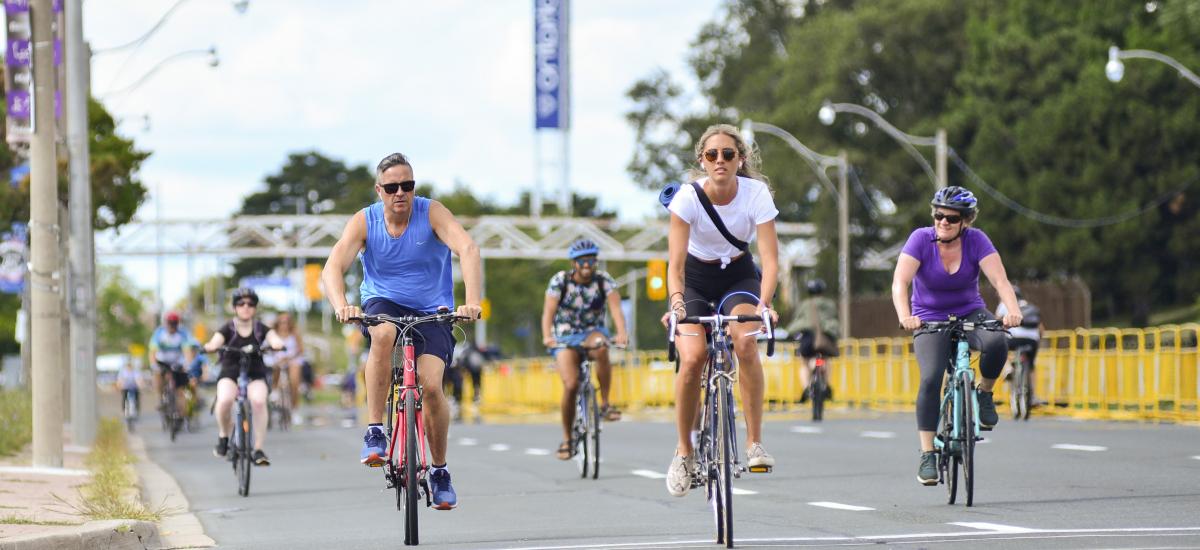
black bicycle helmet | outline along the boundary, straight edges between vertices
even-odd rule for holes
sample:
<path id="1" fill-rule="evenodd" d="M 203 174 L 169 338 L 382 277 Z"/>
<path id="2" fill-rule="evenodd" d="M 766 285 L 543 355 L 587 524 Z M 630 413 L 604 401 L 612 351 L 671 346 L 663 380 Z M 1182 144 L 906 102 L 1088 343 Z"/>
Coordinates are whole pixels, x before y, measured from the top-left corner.
<path id="1" fill-rule="evenodd" d="M 250 299 L 253 305 L 257 306 L 259 302 L 259 297 L 253 289 L 246 287 L 242 287 L 234 290 L 232 294 L 231 304 L 236 308 L 238 301 L 244 298 Z"/>
<path id="2" fill-rule="evenodd" d="M 967 218 L 972 218 L 977 214 L 978 208 L 978 201 L 972 192 L 960 186 L 949 186 L 937 191 L 930 202 L 931 206 L 955 210 L 959 212 Z"/>
<path id="3" fill-rule="evenodd" d="M 806 285 L 807 290 L 810 295 L 820 295 L 824 293 L 826 289 L 826 283 L 822 279 L 816 278 L 808 281 Z"/>
<path id="4" fill-rule="evenodd" d="M 594 255 L 598 255 L 600 250 L 597 244 L 591 240 L 585 238 L 575 241 L 569 248 L 568 255 L 571 260 L 574 260 L 584 256 Z"/>

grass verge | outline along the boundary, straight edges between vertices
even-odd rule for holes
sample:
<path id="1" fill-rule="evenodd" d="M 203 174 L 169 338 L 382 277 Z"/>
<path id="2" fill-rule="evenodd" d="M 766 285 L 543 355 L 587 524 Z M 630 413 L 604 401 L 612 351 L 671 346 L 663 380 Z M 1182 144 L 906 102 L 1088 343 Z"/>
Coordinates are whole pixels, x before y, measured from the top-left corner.
<path id="1" fill-rule="evenodd" d="M 92 473 L 92 480 L 79 490 L 80 498 L 78 504 L 71 503 L 60 497 L 55 497 L 63 504 L 71 508 L 79 515 L 91 520 L 128 519 L 158 522 L 164 513 L 163 509 L 149 510 L 139 499 L 135 484 L 136 478 L 131 465 L 135 461 L 128 449 L 124 428 L 117 419 L 106 418 L 101 420 L 93 447 L 85 461 Z"/>
<path id="2" fill-rule="evenodd" d="M 21 516 L 11 514 L 0 517 L 0 524 L 17 525 L 32 525 L 55 526 L 76 526 L 81 524 L 78 522 L 63 521 L 51 520 L 42 520 L 44 521 L 35 520 Z"/>
<path id="3" fill-rule="evenodd" d="M 10 456 L 20 451 L 30 442 L 32 430 L 32 409 L 31 394 L 24 390 L 2 390 L 0 394 L 0 456 Z"/>

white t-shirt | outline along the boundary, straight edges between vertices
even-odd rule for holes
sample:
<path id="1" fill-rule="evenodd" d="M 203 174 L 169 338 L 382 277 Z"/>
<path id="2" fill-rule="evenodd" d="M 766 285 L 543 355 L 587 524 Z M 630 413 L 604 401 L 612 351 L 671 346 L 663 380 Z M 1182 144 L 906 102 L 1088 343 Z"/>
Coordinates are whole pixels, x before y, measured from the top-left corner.
<path id="1" fill-rule="evenodd" d="M 688 253 L 702 260 L 722 262 L 723 266 L 731 260 L 742 252 L 730 243 L 715 226 L 699 200 L 693 187 L 688 183 L 680 187 L 668 208 L 691 226 L 688 245 Z M 739 176 L 737 180 L 738 188 L 733 200 L 727 205 L 713 205 L 728 230 L 734 237 L 749 243 L 755 238 L 758 225 L 775 219 L 778 213 L 768 186 L 762 181 Z M 705 177 L 698 182 L 702 188 L 708 178 Z"/>

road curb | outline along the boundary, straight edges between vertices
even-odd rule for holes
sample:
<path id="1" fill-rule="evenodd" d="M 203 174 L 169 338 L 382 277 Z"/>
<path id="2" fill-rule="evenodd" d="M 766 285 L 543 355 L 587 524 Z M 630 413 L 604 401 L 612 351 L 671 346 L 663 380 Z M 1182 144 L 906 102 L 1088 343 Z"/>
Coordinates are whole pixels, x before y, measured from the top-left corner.
<path id="1" fill-rule="evenodd" d="M 0 542 L 0 550 L 92 550 L 96 549 L 115 550 L 157 550 L 162 547 L 158 532 L 158 527 L 154 523 L 130 520 L 105 520 L 85 523 L 81 526 L 51 534 L 35 534 L 13 537 Z"/>
<path id="2" fill-rule="evenodd" d="M 143 440 L 135 434 L 130 434 L 128 439 L 130 450 L 137 459 L 135 466 L 141 486 L 144 500 L 151 509 L 163 509 L 163 517 L 157 526 L 160 543 L 159 549 L 208 548 L 216 545 L 215 541 L 206 535 L 198 518 L 190 512 L 189 503 L 182 490 L 172 476 L 149 458 Z"/>

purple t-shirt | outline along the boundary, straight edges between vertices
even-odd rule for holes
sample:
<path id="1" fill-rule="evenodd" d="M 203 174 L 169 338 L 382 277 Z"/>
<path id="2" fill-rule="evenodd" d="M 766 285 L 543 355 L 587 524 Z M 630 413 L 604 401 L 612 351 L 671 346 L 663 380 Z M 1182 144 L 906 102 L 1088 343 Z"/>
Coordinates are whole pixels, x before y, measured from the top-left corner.
<path id="1" fill-rule="evenodd" d="M 950 275 L 943 266 L 937 244 L 933 241 L 935 233 L 934 227 L 923 227 L 913 231 L 901 252 L 918 260 L 920 264 L 913 281 L 912 314 L 924 321 L 945 321 L 950 314 L 961 317 L 986 306 L 980 294 L 978 280 L 981 271 L 979 265 L 980 260 L 997 252 L 990 240 L 982 230 L 968 227 L 962 234 L 962 258 L 958 271 Z"/>

